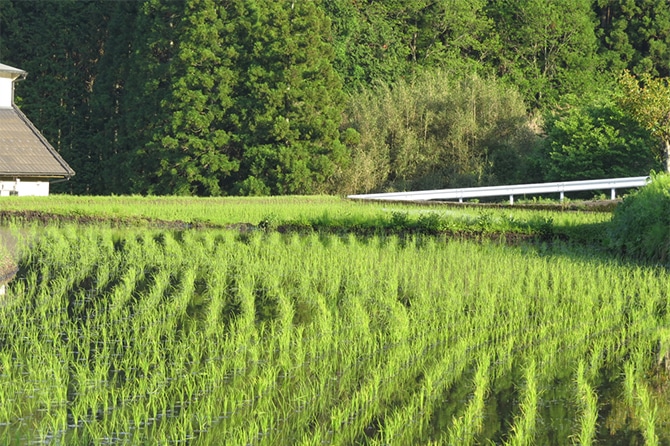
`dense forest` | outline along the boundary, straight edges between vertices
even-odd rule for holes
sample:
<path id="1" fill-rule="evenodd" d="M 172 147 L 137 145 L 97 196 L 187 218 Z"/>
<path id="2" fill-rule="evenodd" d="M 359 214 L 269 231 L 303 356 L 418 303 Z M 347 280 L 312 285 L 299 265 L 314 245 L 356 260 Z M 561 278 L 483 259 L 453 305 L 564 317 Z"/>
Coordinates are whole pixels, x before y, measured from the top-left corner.
<path id="1" fill-rule="evenodd" d="M 669 145 L 668 115 L 670 63 L 670 3 L 666 0 L 153 0 L 122 1 L 90 0 L 29 1 L 0 0 L 0 62 L 26 70 L 29 77 L 16 86 L 17 103 L 78 173 L 58 191 L 79 194 L 120 194 L 247 195 L 363 192 L 642 175 L 662 168 Z M 653 102 L 662 116 L 650 124 L 648 109 L 640 109 L 652 86 L 659 92 Z"/>

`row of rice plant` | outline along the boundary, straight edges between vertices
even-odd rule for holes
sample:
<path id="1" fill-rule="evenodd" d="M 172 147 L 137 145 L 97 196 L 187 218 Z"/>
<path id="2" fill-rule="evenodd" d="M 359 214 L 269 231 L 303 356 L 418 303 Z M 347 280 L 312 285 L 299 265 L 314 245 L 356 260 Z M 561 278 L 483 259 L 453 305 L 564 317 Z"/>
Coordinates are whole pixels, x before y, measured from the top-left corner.
<path id="1" fill-rule="evenodd" d="M 20 270 L 0 305 L 0 435 L 13 445 L 27 442 L 117 444 L 148 442 L 210 444 L 417 444 L 421 443 L 476 444 L 488 441 L 507 444 L 596 443 L 614 435 L 603 427 L 603 405 L 619 394 L 632 415 L 625 435 L 637 435 L 651 444 L 668 440 L 662 429 L 667 418 L 656 402 L 663 398 L 647 376 L 663 372 L 659 347 L 667 342 L 670 277 L 663 271 L 570 252 L 550 254 L 530 248 L 422 237 L 413 238 L 283 234 L 256 232 L 131 230 L 65 225 L 61 227 L 21 228 Z"/>

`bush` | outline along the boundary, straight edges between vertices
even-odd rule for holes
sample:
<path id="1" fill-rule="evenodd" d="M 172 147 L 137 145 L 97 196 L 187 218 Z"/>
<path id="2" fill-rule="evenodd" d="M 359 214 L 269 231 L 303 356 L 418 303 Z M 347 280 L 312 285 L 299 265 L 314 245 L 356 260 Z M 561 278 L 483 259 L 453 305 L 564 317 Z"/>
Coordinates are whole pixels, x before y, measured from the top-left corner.
<path id="1" fill-rule="evenodd" d="M 614 104 L 571 107 L 546 119 L 545 128 L 547 136 L 543 146 L 545 181 L 562 181 L 636 176 L 645 174 L 653 168 L 660 167 L 652 152 L 656 142 L 647 131 L 643 129 Z"/>
<path id="2" fill-rule="evenodd" d="M 339 174 L 340 193 L 405 190 L 436 189 L 450 187 L 464 187 L 498 183 L 514 184 L 519 162 L 526 156 L 535 136 L 530 127 L 524 102 L 516 89 L 493 78 L 481 78 L 474 75 L 463 78 L 454 78 L 445 71 L 436 69 L 426 71 L 411 81 L 401 80 L 392 85 L 379 84 L 350 96 L 343 125 L 354 130 L 350 131 L 351 138 L 345 138 L 351 148 L 351 164 Z"/>
<path id="3" fill-rule="evenodd" d="M 670 174 L 664 173 L 662 174 L 653 174 L 651 183 L 630 195 L 626 196 L 624 200 L 615 210 L 610 229 L 610 241 L 613 248 L 622 253 L 637 259 L 667 262 L 670 254 Z"/>

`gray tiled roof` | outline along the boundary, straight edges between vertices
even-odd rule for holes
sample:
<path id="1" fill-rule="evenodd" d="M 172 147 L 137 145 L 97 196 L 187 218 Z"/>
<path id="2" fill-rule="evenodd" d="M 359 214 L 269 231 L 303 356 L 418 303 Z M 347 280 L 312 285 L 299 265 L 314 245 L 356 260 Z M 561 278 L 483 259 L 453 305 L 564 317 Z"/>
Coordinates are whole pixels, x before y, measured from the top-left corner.
<path id="1" fill-rule="evenodd" d="M 75 173 L 56 151 L 17 107 L 0 109 L 0 176 L 55 177 L 71 177 Z"/>

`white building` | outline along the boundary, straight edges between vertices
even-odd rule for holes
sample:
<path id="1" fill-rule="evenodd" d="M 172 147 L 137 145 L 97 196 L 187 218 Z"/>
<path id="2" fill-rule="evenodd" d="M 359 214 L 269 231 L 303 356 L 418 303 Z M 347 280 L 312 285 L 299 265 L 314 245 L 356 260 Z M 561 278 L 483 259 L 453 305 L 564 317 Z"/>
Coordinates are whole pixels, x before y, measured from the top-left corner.
<path id="1" fill-rule="evenodd" d="M 18 108 L 14 102 L 14 82 L 25 79 L 27 73 L 22 70 L 2 64 L 0 64 L 0 196 L 19 195 L 36 195 L 45 196 L 49 194 L 49 187 L 50 181 L 70 179 L 75 173 L 30 121 Z"/>

